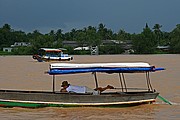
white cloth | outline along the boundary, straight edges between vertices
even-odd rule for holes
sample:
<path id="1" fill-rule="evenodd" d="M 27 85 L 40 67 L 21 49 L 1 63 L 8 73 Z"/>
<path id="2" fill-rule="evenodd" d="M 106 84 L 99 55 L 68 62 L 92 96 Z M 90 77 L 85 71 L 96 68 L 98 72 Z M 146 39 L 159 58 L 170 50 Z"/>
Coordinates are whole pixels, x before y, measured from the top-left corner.
<path id="1" fill-rule="evenodd" d="M 92 93 L 94 95 L 98 95 L 99 93 L 99 91 L 96 91 L 92 89 L 85 86 L 81 86 L 69 85 L 69 87 L 65 89 L 69 92 L 82 93 Z"/>
<path id="2" fill-rule="evenodd" d="M 96 95 L 100 94 L 100 92 L 90 88 L 85 86 L 86 89 L 86 93 L 93 93 L 91 94 Z"/>
<path id="3" fill-rule="evenodd" d="M 85 93 L 86 91 L 86 87 L 84 86 L 79 86 L 69 85 L 69 87 L 65 89 L 69 92 L 81 93 Z"/>

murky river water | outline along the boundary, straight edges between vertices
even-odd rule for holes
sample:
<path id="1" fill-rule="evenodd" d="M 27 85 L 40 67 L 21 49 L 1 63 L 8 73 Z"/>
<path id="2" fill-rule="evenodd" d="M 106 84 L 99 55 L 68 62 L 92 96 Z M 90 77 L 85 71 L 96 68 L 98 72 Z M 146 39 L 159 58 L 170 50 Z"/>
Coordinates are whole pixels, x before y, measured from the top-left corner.
<path id="1" fill-rule="evenodd" d="M 120 120 L 118 119 L 124 120 L 128 119 L 139 120 L 143 119 L 158 120 L 162 119 L 165 120 L 180 120 L 180 55 L 105 55 L 93 56 L 86 55 L 82 56 L 73 56 L 74 60 L 70 63 L 75 63 L 114 62 L 147 62 L 158 67 L 164 67 L 167 69 L 164 71 L 151 74 L 151 81 L 153 88 L 160 92 L 160 95 L 172 102 L 173 105 L 169 105 L 158 99 L 157 99 L 156 103 L 125 108 L 93 108 L 89 107 L 77 108 L 40 108 L 36 109 L 18 108 L 0 108 L 0 120 Z M 52 91 L 52 76 L 43 73 L 49 69 L 49 62 L 37 62 L 33 60 L 31 56 L 0 56 L 0 89 L 12 89 L 31 90 Z M 90 74 L 82 74 L 81 76 L 77 75 L 60 76 L 56 77 L 56 90 L 59 91 L 62 80 L 67 80 L 71 83 L 77 85 L 85 85 L 94 88 L 94 77 Z M 118 76 L 113 74 L 109 75 L 102 74 L 98 74 L 99 86 L 105 86 L 108 84 L 115 86 L 115 87 L 119 85 Z M 134 87 L 139 86 L 143 86 L 146 84 L 144 80 L 144 76 L 131 75 L 126 77 L 127 81 L 127 85 Z"/>

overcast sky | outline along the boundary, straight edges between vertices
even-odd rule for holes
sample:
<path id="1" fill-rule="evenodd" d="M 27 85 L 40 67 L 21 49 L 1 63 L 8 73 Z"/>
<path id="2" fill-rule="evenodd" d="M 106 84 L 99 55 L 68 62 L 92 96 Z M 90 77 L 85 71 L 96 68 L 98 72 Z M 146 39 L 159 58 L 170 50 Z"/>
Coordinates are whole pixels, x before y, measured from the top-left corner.
<path id="1" fill-rule="evenodd" d="M 2 27 L 5 23 L 10 24 L 12 29 L 25 31 L 26 32 L 33 32 L 35 29 L 43 33 L 47 33 L 53 30 L 61 29 L 65 32 L 70 32 L 73 28 L 78 29 L 82 29 L 85 27 L 91 26 L 98 27 L 99 24 L 102 23 L 104 24 L 106 28 L 113 30 L 114 32 L 118 32 L 120 29 L 124 29 L 126 32 L 133 33 L 141 33 L 146 23 L 147 23 L 151 29 L 156 24 L 162 25 L 161 30 L 168 32 L 175 28 L 177 24 L 180 24 L 180 0 L 0 0 L 0 27 Z"/>

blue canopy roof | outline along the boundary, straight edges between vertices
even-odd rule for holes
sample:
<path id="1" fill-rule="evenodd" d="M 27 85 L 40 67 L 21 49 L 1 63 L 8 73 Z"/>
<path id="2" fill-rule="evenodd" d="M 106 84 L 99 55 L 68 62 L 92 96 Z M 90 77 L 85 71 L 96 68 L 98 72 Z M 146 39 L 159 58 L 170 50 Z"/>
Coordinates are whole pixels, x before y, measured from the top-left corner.
<path id="1" fill-rule="evenodd" d="M 138 73 L 149 72 L 153 72 L 162 70 L 166 70 L 163 68 L 156 68 L 153 66 L 149 67 L 97 67 L 83 68 L 79 68 L 63 69 L 51 69 L 47 72 L 51 75 L 66 74 L 84 73 L 91 72 L 98 72 L 113 73 Z"/>

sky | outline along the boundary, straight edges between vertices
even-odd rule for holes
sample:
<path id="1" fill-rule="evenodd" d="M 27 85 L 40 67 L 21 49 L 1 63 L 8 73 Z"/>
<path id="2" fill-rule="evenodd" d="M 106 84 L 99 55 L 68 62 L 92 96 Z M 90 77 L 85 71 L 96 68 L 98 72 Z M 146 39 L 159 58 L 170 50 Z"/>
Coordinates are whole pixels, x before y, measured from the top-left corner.
<path id="1" fill-rule="evenodd" d="M 162 25 L 161 31 L 171 32 L 175 28 L 177 24 L 180 24 L 180 0 L 0 0 L 0 28 L 5 24 L 9 24 L 13 30 L 20 30 L 26 32 L 33 32 L 35 29 L 42 33 L 48 33 L 52 30 L 57 31 L 55 30 L 62 29 L 64 33 L 69 32 L 73 29 L 82 29 L 89 26 L 92 26 L 97 28 L 100 23 L 104 24 L 106 28 L 110 29 L 114 32 L 118 32 L 121 28 L 122 29 L 129 33 L 141 33 L 147 22 L 151 30 L 156 23 Z"/>

